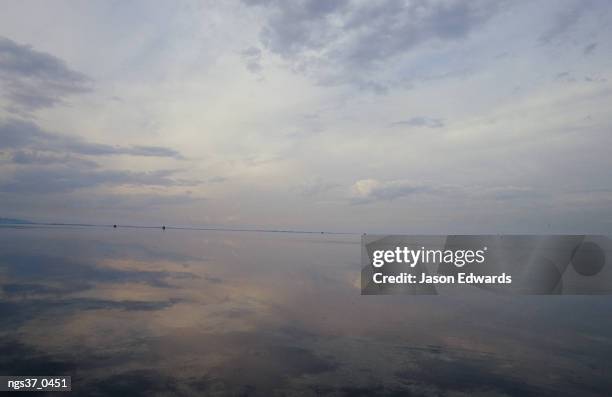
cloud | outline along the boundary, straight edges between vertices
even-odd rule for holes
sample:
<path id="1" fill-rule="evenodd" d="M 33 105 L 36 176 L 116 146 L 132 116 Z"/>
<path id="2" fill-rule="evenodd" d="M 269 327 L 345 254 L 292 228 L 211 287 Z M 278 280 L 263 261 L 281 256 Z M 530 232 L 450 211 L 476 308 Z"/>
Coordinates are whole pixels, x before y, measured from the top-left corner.
<path id="1" fill-rule="evenodd" d="M 391 126 L 404 126 L 419 127 L 438 128 L 442 128 L 445 124 L 443 119 L 438 118 L 434 118 L 422 116 L 416 116 L 418 117 L 413 117 L 407 120 L 403 120 L 391 123 Z"/>
<path id="2" fill-rule="evenodd" d="M 4 266 L 4 271 L 12 282 L 16 283 L 22 281 L 46 285 L 63 286 L 65 290 L 81 290 L 85 282 L 87 287 L 91 283 L 140 283 L 152 286 L 168 286 L 170 280 L 188 277 L 198 277 L 194 274 L 183 272 L 123 269 L 109 267 L 105 266 L 98 261 L 93 261 L 88 256 L 67 257 L 44 255 L 40 256 L 35 254 L 9 251 L 0 257 Z"/>
<path id="3" fill-rule="evenodd" d="M 25 194 L 36 193 L 55 193 L 72 191 L 78 189 L 95 187 L 101 185 L 161 186 L 165 187 L 174 186 L 191 186 L 197 182 L 174 178 L 175 170 L 162 170 L 146 172 L 117 171 L 93 169 L 84 169 L 63 166 L 58 168 L 40 167 L 20 169 L 13 172 L 11 180 L 0 184 L 0 192 Z"/>
<path id="4" fill-rule="evenodd" d="M 226 177 L 220 176 L 215 176 L 208 178 L 206 182 L 213 184 L 226 182 L 228 180 Z"/>
<path id="5" fill-rule="evenodd" d="M 20 44 L 4 37 L 0 37 L 0 85 L 2 98 L 8 102 L 7 110 L 16 113 L 28 113 L 35 110 L 51 107 L 63 102 L 69 96 L 91 91 L 91 80 L 83 74 L 69 68 L 64 61 L 50 54 L 34 50 L 29 46 Z"/>
<path id="6" fill-rule="evenodd" d="M 442 196 L 456 200 L 469 198 L 469 199 L 501 201 L 505 200 L 530 199 L 543 198 L 547 196 L 528 186 L 516 186 L 512 185 L 504 186 L 463 186 L 428 184 L 418 183 L 407 180 L 390 180 L 384 181 L 373 179 L 363 179 L 355 182 L 350 188 L 350 199 L 355 204 L 362 204 L 380 201 L 391 201 L 397 199 L 424 194 Z"/>
<path id="7" fill-rule="evenodd" d="M 98 163 L 84 159 L 68 155 L 60 155 L 28 150 L 19 150 L 12 153 L 12 162 L 21 165 L 43 165 L 60 164 L 84 167 L 96 167 Z"/>
<path id="8" fill-rule="evenodd" d="M 115 209 L 120 208 L 126 210 L 137 210 L 157 208 L 166 208 L 174 206 L 189 205 L 194 203 L 203 202 L 206 198 L 189 194 L 182 194 L 178 195 L 174 194 L 157 194 L 153 195 L 149 194 L 132 194 L 128 195 L 120 195 L 96 196 L 95 199 L 98 207 L 111 207 Z M 112 201 L 112 205 L 109 205 L 109 201 Z"/>
<path id="9" fill-rule="evenodd" d="M 262 69 L 261 63 L 262 57 L 262 53 L 260 49 L 256 47 L 251 47 L 242 51 L 241 55 L 245 63 L 246 67 L 250 72 L 255 73 L 259 73 Z"/>
<path id="10" fill-rule="evenodd" d="M 412 2 L 396 0 L 373 2 L 364 2 L 344 0 L 287 2 L 270 0 L 266 1 L 248 1 L 247 4 L 263 6 L 267 11 L 267 18 L 260 34 L 261 45 L 288 61 L 294 69 L 315 75 L 316 79 L 326 83 L 350 83 L 360 88 L 383 92 L 389 87 L 373 73 L 378 65 L 386 65 L 423 44 L 433 42 L 452 42 L 463 38 L 494 16 L 504 1 L 422 1 Z"/>
<path id="11" fill-rule="evenodd" d="M 539 41 L 544 44 L 548 44 L 552 42 L 557 38 L 562 36 L 576 25 L 584 15 L 586 13 L 595 9 L 598 4 L 598 0 L 581 0 L 572 2 L 555 15 L 551 25 L 539 36 Z M 599 2 L 599 4 L 606 4 L 605 0 L 604 2 Z"/>
<path id="12" fill-rule="evenodd" d="M 484 188 L 480 188 L 478 193 L 481 197 L 490 198 L 496 200 L 509 200 L 531 198 L 544 197 L 545 195 L 530 187 L 524 186 L 517 186 L 509 185 L 507 186 L 501 186 Z"/>
<path id="13" fill-rule="evenodd" d="M 296 192 L 300 195 L 306 197 L 311 197 L 319 195 L 329 191 L 336 188 L 340 186 L 338 183 L 326 181 L 319 178 L 316 179 L 305 181 L 298 185 L 293 187 L 292 190 Z"/>
<path id="14" fill-rule="evenodd" d="M 101 168 L 98 163 L 83 156 L 97 156 L 120 155 L 166 157 L 176 159 L 183 159 L 180 153 L 172 149 L 153 146 L 114 146 L 89 142 L 79 138 L 65 136 L 43 130 L 35 122 L 13 119 L 0 121 L 0 149 L 8 150 L 9 162 L 18 166 L 5 173 L 4 180 L 0 185 L 0 192 L 18 194 L 70 192 L 79 189 L 101 186 L 160 186 L 164 187 L 179 186 L 196 186 L 198 181 L 182 179 L 177 176 L 179 170 L 167 169 L 139 172 L 128 170 L 106 170 Z"/>
<path id="15" fill-rule="evenodd" d="M 351 188 L 352 201 L 355 203 L 365 203 L 384 200 L 391 200 L 412 195 L 431 192 L 435 190 L 430 187 L 412 182 L 403 180 L 385 181 L 381 181 L 374 179 L 365 179 L 356 181 Z"/>
<path id="16" fill-rule="evenodd" d="M 583 52 L 584 55 L 588 55 L 592 53 L 596 48 L 598 44 L 599 43 L 594 42 L 584 47 Z"/>
<path id="17" fill-rule="evenodd" d="M 36 124 L 30 121 L 25 121 L 16 119 L 0 120 L 0 149 L 30 149 L 50 152 L 69 153 L 92 156 L 115 155 L 149 156 L 154 157 L 166 157 L 178 159 L 184 158 L 180 153 L 172 149 L 168 148 L 153 146 L 115 146 L 89 142 L 79 138 L 61 135 L 43 130 Z"/>

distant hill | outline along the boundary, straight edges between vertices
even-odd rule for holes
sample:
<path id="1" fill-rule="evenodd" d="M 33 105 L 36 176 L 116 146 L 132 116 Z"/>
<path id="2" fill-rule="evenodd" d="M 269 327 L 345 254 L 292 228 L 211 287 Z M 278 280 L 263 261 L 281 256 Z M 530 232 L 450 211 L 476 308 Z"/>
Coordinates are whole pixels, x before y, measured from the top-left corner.
<path id="1" fill-rule="evenodd" d="M 21 219 L 7 218 L 0 217 L 0 225 L 5 224 L 33 224 L 30 221 Z"/>

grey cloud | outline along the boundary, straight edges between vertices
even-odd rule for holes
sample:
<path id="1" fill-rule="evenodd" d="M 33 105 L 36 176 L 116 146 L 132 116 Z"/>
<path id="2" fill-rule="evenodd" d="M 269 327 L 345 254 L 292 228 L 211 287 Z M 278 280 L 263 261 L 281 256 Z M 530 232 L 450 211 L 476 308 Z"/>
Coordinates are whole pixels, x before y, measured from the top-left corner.
<path id="1" fill-rule="evenodd" d="M 200 202 L 205 201 L 206 197 L 194 196 L 189 194 L 177 195 L 161 195 L 139 194 L 129 195 L 104 197 L 108 200 L 112 199 L 113 201 L 112 205 L 102 202 L 99 204 L 115 208 L 119 208 L 133 210 L 140 210 L 143 208 L 151 209 L 150 208 L 174 206 L 177 205 L 187 205 Z"/>
<path id="2" fill-rule="evenodd" d="M 35 193 L 39 194 L 65 192 L 104 185 L 174 186 L 185 186 L 191 185 L 195 183 L 174 177 L 175 170 L 161 170 L 148 172 L 115 171 L 91 169 L 80 169 L 75 167 L 39 168 L 18 169 L 14 172 L 11 180 L 0 185 L 0 192 L 26 194 Z"/>
<path id="3" fill-rule="evenodd" d="M 183 209 L 201 205 L 209 200 L 205 196 L 184 192 L 172 193 L 162 188 L 150 189 L 148 193 L 126 193 L 122 191 L 108 192 L 102 187 L 91 190 L 58 191 L 54 189 L 37 193 L 27 192 L 0 192 L 0 202 L 5 213 L 23 210 L 25 207 L 25 212 L 21 217 L 29 219 L 48 219 L 51 213 L 54 220 L 67 219 L 71 217 L 78 217 L 102 223 L 110 223 L 109 219 L 113 219 L 112 223 L 130 223 L 129 219 L 124 216 L 129 213 L 132 222 L 140 223 L 135 220 L 140 218 L 141 223 L 162 222 L 163 217 L 156 216 L 174 208 L 179 208 Z M 166 253 L 160 252 L 156 254 L 172 260 L 184 260 L 193 259 L 186 256 L 180 257 L 168 258 Z M 144 258 L 145 253 L 138 251 L 137 255 Z"/>
<path id="4" fill-rule="evenodd" d="M 0 121 L 0 149 L 32 149 L 53 152 L 65 152 L 82 155 L 98 156 L 105 155 L 122 155 L 168 157 L 178 159 L 183 158 L 181 154 L 173 149 L 153 146 L 114 146 L 88 142 L 78 138 L 61 135 L 45 131 L 32 122 L 15 119 Z"/>
<path id="5" fill-rule="evenodd" d="M 340 186 L 338 183 L 326 181 L 318 178 L 310 181 L 305 181 L 301 184 L 296 186 L 292 189 L 300 195 L 307 197 L 311 197 L 316 196 L 329 191 Z"/>
<path id="6" fill-rule="evenodd" d="M 555 15 L 551 25 L 539 36 L 539 41 L 544 44 L 549 44 L 569 30 L 578 23 L 585 13 L 593 10 L 598 3 L 605 5 L 607 1 L 591 0 L 579 0 L 571 3 L 560 12 Z"/>
<path id="7" fill-rule="evenodd" d="M 91 255 L 67 257 L 48 255 L 39 256 L 31 253 L 25 253 L 17 251 L 3 253 L 0 257 L 2 261 L 4 273 L 16 284 L 26 279 L 29 284 L 58 287 L 66 292 L 74 292 L 94 287 L 91 283 L 128 283 L 133 282 L 145 284 L 155 287 L 170 287 L 169 282 L 175 279 L 194 278 L 199 276 L 186 272 L 134 270 L 110 268 L 100 265 L 91 259 Z"/>
<path id="8" fill-rule="evenodd" d="M 352 199 L 353 203 L 365 203 L 377 201 L 393 200 L 399 198 L 422 193 L 428 193 L 434 190 L 430 187 L 424 185 L 402 180 L 390 181 L 379 181 L 374 179 L 358 180 L 352 187 Z"/>
<path id="9" fill-rule="evenodd" d="M 350 199 L 353 204 L 363 204 L 380 201 L 391 201 L 396 199 L 426 194 L 433 195 L 451 197 L 455 200 L 460 199 L 470 199 L 503 201 L 508 200 L 527 199 L 546 198 L 543 193 L 533 188 L 526 186 L 464 186 L 442 185 L 427 183 L 419 183 L 407 180 L 388 180 L 384 181 L 373 179 L 366 179 L 355 182 L 351 187 L 351 194 Z"/>
<path id="10" fill-rule="evenodd" d="M 444 40 L 452 40 L 464 37 L 474 28 L 492 16 L 498 5 L 494 2 L 419 2 L 409 3 L 397 1 L 387 1 L 382 3 L 366 3 L 367 5 L 356 10 L 350 18 L 346 26 L 350 29 L 365 30 L 344 53 L 347 58 L 359 62 L 370 62 L 374 60 L 382 60 L 412 48 L 420 44 L 433 39 Z"/>
<path id="11" fill-rule="evenodd" d="M 118 186 L 122 185 L 167 187 L 174 186 L 195 186 L 201 182 L 177 178 L 178 170 L 158 170 L 147 172 L 138 172 L 123 170 L 104 170 L 94 161 L 85 156 L 125 155 L 166 157 L 178 159 L 184 158 L 176 150 L 153 146 L 115 146 L 93 143 L 74 137 L 64 136 L 43 130 L 33 122 L 14 119 L 0 121 L 0 150 L 5 149 L 9 160 L 16 166 L 0 185 L 0 192 L 12 194 L 38 194 L 68 192 L 80 189 L 102 186 Z"/>
<path id="12" fill-rule="evenodd" d="M 66 150 L 76 153 L 84 155 L 100 156 L 103 155 L 128 155 L 150 157 L 166 157 L 178 159 L 182 158 L 181 154 L 173 149 L 160 147 L 148 146 L 129 146 L 125 147 L 102 144 L 92 143 L 72 138 L 66 138 L 62 137 L 57 143 Z"/>
<path id="13" fill-rule="evenodd" d="M 412 117 L 412 118 L 391 123 L 391 126 L 404 126 L 419 127 L 438 128 L 442 128 L 445 124 L 443 119 L 438 118 L 434 118 L 422 116 Z"/>
<path id="14" fill-rule="evenodd" d="M 576 23 L 582 14 L 582 10 L 581 7 L 575 7 L 574 9 L 568 10 L 561 14 L 557 17 L 554 23 L 550 28 L 540 35 L 539 41 L 543 43 L 549 43 L 555 38 L 563 33 L 571 26 Z"/>
<path id="15" fill-rule="evenodd" d="M 607 82 L 607 79 L 599 77 L 585 76 L 584 79 L 584 81 L 592 83 L 603 83 Z"/>
<path id="16" fill-rule="evenodd" d="M 227 178 L 222 176 L 216 176 L 208 178 L 206 182 L 211 183 L 222 183 L 227 181 Z"/>
<path id="17" fill-rule="evenodd" d="M 481 195 L 488 198 L 492 198 L 496 200 L 508 200 L 528 198 L 534 198 L 542 195 L 541 192 L 538 192 L 532 188 L 528 187 L 514 186 L 503 186 L 499 187 L 487 188 L 482 189 Z"/>
<path id="18" fill-rule="evenodd" d="M 134 145 L 123 149 L 125 152 L 125 154 L 129 154 L 137 156 L 167 157 L 178 158 L 182 158 L 182 155 L 177 151 L 173 149 L 163 147 Z"/>
<path id="19" fill-rule="evenodd" d="M 583 52 L 584 55 L 587 55 L 593 52 L 596 48 L 598 44 L 599 43 L 592 43 L 584 47 Z"/>
<path id="20" fill-rule="evenodd" d="M 91 80 L 83 74 L 69 68 L 64 61 L 50 54 L 34 50 L 29 46 L 20 44 L 4 37 L 0 37 L 0 85 L 2 89 L 2 97 L 8 101 L 8 110 L 13 112 L 24 113 L 39 109 L 53 106 L 64 101 L 67 96 L 87 92 L 91 90 Z"/>
<path id="21" fill-rule="evenodd" d="M 361 90 L 373 92 L 379 94 L 385 94 L 388 92 L 389 88 L 386 83 L 381 83 L 369 80 L 364 81 L 358 80 L 353 82 L 357 88 L 361 89 Z M 337 83 L 343 81 L 343 79 L 333 79 L 328 81 L 332 83 L 336 82 Z"/>
<path id="22" fill-rule="evenodd" d="M 327 83 L 351 83 L 362 89 L 384 92 L 388 87 L 387 83 L 379 81 L 372 69 L 410 51 L 420 45 L 432 41 L 448 42 L 466 37 L 469 33 L 495 15 L 504 1 L 475 1 L 471 2 L 449 1 L 445 2 L 424 0 L 413 2 L 394 0 L 375 2 L 362 2 L 345 0 L 325 1 L 309 1 L 296 2 L 275 1 L 249 2 L 264 6 L 270 14 L 261 34 L 261 42 L 266 48 L 291 62 L 295 70 L 315 73 L 318 80 Z"/>
<path id="23" fill-rule="evenodd" d="M 21 165 L 30 165 L 34 164 L 39 165 L 62 164 L 93 168 L 97 166 L 95 162 L 67 155 L 58 155 L 51 153 L 27 150 L 19 150 L 12 153 L 12 162 Z"/>
<path id="24" fill-rule="evenodd" d="M 43 133 L 34 123 L 16 120 L 14 119 L 0 121 L 0 149 L 8 149 L 6 148 L 14 149 L 26 147 L 34 142 L 39 137 L 44 137 L 48 134 Z"/>
<path id="25" fill-rule="evenodd" d="M 259 73 L 262 69 L 261 63 L 262 57 L 262 53 L 260 49 L 256 47 L 251 47 L 242 51 L 241 55 L 245 63 L 246 67 L 250 72 L 255 73 Z"/>
<path id="26" fill-rule="evenodd" d="M 342 0 L 334 0 L 325 2 L 317 1 L 287 2 L 281 1 L 271 1 L 265 2 L 265 6 L 272 8 L 272 13 L 261 33 L 263 44 L 273 52 L 286 56 L 293 55 L 309 50 L 322 49 L 328 40 L 337 39 L 340 32 L 335 32 L 327 18 L 336 12 L 340 15 L 348 11 L 349 2 Z"/>
<path id="27" fill-rule="evenodd" d="M 574 73 L 566 71 L 566 72 L 559 73 L 555 75 L 555 79 L 568 83 L 575 83 L 579 81 L 583 81 L 591 83 L 603 83 L 607 82 L 607 79 L 602 77 L 596 76 L 578 76 Z"/>

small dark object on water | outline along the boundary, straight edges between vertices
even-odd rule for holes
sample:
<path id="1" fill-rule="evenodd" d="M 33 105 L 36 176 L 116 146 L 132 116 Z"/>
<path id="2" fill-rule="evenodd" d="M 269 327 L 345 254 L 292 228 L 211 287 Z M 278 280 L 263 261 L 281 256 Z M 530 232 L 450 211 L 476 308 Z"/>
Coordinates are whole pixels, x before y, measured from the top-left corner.
<path id="1" fill-rule="evenodd" d="M 165 230 L 166 228 L 166 227 L 164 224 L 162 227 L 162 230 Z"/>
<path id="2" fill-rule="evenodd" d="M 115 224 L 114 223 L 113 228 L 117 228 L 117 225 Z"/>

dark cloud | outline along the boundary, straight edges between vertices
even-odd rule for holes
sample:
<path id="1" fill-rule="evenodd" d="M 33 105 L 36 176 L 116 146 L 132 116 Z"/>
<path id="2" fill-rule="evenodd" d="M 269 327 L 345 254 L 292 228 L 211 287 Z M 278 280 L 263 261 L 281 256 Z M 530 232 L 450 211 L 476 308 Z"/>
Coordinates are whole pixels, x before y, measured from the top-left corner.
<path id="1" fill-rule="evenodd" d="M 412 117 L 412 118 L 391 123 L 391 126 L 404 126 L 419 127 L 438 128 L 442 128 L 445 124 L 443 119 L 438 118 L 434 118 L 422 116 Z"/>
<path id="2" fill-rule="evenodd" d="M 386 64 L 396 57 L 406 53 L 422 44 L 434 41 L 447 42 L 464 38 L 472 31 L 495 15 L 503 1 L 475 1 L 471 2 L 449 1 L 422 1 L 412 2 L 397 0 L 390 0 L 375 2 L 360 2 L 347 0 L 286 2 L 270 0 L 246 3 L 266 7 L 269 13 L 265 26 L 261 32 L 261 42 L 264 47 L 288 60 L 296 70 L 316 73 L 318 79 L 327 83 L 351 83 L 362 89 L 384 92 L 388 87 L 386 83 L 379 81 L 372 71 L 377 65 Z"/>
<path id="3" fill-rule="evenodd" d="M 64 61 L 50 54 L 34 50 L 29 46 L 20 44 L 4 37 L 0 37 L 0 86 L 2 90 L 0 95 L 8 102 L 7 111 L 19 113 L 27 113 L 39 109 L 53 106 L 64 101 L 69 96 L 90 91 L 92 86 L 89 78 L 83 74 L 69 68 Z"/>
<path id="4" fill-rule="evenodd" d="M 79 138 L 62 135 L 43 130 L 33 122 L 16 119 L 0 120 L 0 149 L 28 149 L 51 152 L 70 153 L 80 155 L 98 156 L 109 155 L 126 155 L 160 157 L 168 157 L 182 160 L 182 155 L 173 149 L 153 146 L 115 146 L 89 142 Z"/>

